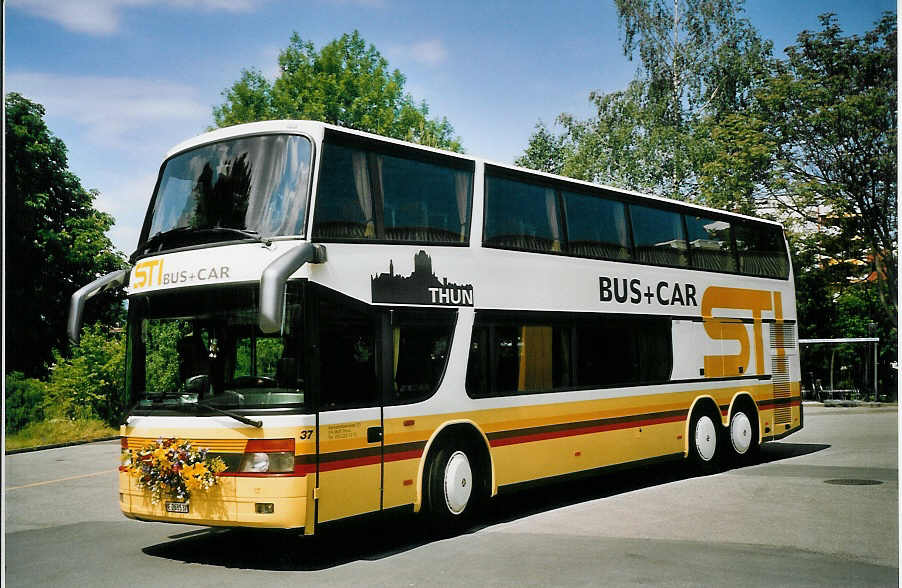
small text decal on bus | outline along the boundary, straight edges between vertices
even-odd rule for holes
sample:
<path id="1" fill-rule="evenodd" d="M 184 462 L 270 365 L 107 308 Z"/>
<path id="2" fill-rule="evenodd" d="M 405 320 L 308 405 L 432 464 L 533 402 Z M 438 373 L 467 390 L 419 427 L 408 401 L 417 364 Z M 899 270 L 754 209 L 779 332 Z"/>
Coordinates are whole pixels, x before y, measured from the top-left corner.
<path id="1" fill-rule="evenodd" d="M 230 266 L 203 267 L 191 270 L 183 270 L 168 272 L 163 270 L 164 259 L 156 259 L 139 262 L 134 269 L 131 284 L 132 290 L 156 286 L 164 286 L 230 278 Z"/>
<path id="2" fill-rule="evenodd" d="M 393 260 L 389 262 L 389 271 L 371 277 L 371 285 L 372 299 L 374 303 L 393 303 L 450 306 L 473 306 L 474 302 L 473 285 L 449 283 L 447 278 L 440 279 L 433 273 L 431 257 L 422 249 L 414 257 L 414 269 L 410 276 L 395 275 Z"/>
<path id="3" fill-rule="evenodd" d="M 651 284 L 644 284 L 640 279 L 616 278 L 600 276 L 600 302 L 611 302 L 637 304 L 657 304 L 665 306 L 698 306 L 696 295 L 697 290 L 695 284 L 661 281 Z"/>

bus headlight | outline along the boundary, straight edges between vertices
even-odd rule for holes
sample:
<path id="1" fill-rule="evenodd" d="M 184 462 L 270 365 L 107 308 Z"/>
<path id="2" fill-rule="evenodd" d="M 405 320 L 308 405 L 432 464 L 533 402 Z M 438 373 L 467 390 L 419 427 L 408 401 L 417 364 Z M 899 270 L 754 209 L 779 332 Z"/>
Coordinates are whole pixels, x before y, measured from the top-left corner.
<path id="1" fill-rule="evenodd" d="M 239 467 L 239 473 L 289 473 L 294 471 L 294 439 L 278 439 L 276 440 L 252 440 L 248 441 L 242 461 Z"/>

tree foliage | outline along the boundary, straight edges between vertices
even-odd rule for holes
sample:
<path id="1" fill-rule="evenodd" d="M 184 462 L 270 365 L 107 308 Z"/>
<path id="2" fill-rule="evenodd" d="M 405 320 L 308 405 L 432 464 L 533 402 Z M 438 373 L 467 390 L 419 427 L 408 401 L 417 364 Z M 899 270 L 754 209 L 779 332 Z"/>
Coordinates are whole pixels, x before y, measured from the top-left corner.
<path id="1" fill-rule="evenodd" d="M 6 95 L 6 201 L 5 205 L 6 235 L 6 370 L 23 372 L 27 376 L 42 375 L 52 357 L 52 349 L 66 349 L 65 327 L 71 293 L 105 273 L 124 267 L 123 255 L 115 250 L 106 233 L 115 221 L 110 215 L 97 211 L 92 205 L 98 193 L 84 189 L 78 177 L 68 170 L 66 145 L 45 126 L 43 107 L 16 93 Z M 87 310 L 87 320 L 92 321 L 102 317 L 109 322 L 115 320 L 121 311 L 121 299 L 106 296 L 94 300 Z"/>
<path id="2" fill-rule="evenodd" d="M 460 141 L 447 119 L 429 118 L 429 106 L 423 101 L 417 102 L 404 90 L 406 78 L 398 69 L 390 70 L 387 62 L 373 45 L 368 45 L 355 30 L 327 44 L 317 51 L 311 42 L 302 40 L 296 32 L 291 35 L 289 46 L 279 54 L 279 75 L 271 84 L 258 69 L 243 70 L 238 81 L 221 93 L 226 101 L 212 110 L 215 124 L 220 127 L 249 122 L 277 119 L 311 119 L 450 150 L 462 151 Z"/>
<path id="3" fill-rule="evenodd" d="M 541 163 L 531 159 L 529 153 L 533 142 L 546 141 L 551 137 L 560 145 L 558 168 L 565 174 L 585 180 L 656 193 L 677 199 L 699 199 L 700 168 L 712 155 L 710 121 L 718 121 L 745 107 L 771 66 L 771 43 L 761 39 L 754 27 L 744 18 L 741 0 L 616 0 L 617 7 L 624 38 L 624 53 L 631 58 L 638 53 L 639 66 L 636 78 L 622 91 L 589 94 L 596 113 L 584 121 L 563 113 L 557 120 L 563 131 L 555 137 L 544 125 L 538 128 L 519 164 L 534 168 Z"/>
<path id="4" fill-rule="evenodd" d="M 878 292 L 887 318 L 896 321 L 898 288 L 897 259 L 897 88 L 896 21 L 894 15 L 886 14 L 867 34 L 843 37 L 833 14 L 821 16 L 822 30 L 814 33 L 806 31 L 799 35 L 797 44 L 787 49 L 788 58 L 759 94 L 760 109 L 752 115 L 765 122 L 765 131 L 774 145 L 773 168 L 766 185 L 769 195 L 784 209 L 810 222 L 828 222 L 835 233 L 853 248 L 846 258 L 866 262 L 877 277 Z"/>

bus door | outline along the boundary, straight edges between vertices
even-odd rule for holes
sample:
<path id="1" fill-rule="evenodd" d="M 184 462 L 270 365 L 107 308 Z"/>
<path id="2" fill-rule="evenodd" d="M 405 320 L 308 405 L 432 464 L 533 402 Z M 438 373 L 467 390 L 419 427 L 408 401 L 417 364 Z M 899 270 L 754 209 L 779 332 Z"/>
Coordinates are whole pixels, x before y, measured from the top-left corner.
<path id="1" fill-rule="evenodd" d="M 315 402 L 317 409 L 317 466 L 316 521 L 323 522 L 381 510 L 382 504 L 382 458 L 383 454 L 382 387 L 379 379 L 381 355 L 380 337 L 382 316 L 366 305 L 320 288 L 312 288 L 315 292 L 309 305 L 308 328 L 312 338 L 310 365 Z"/>

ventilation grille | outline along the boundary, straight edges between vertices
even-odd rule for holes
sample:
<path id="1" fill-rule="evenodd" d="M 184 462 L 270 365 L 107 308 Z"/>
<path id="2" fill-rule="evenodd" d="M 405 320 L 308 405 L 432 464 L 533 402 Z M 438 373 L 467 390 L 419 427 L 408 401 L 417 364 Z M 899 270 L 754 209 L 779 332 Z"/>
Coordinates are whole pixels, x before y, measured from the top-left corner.
<path id="1" fill-rule="evenodd" d="M 192 440 L 192 446 L 197 449 L 204 448 L 211 452 L 232 453 L 243 453 L 247 443 L 247 439 L 201 439 L 197 440 Z M 156 438 L 127 437 L 126 442 L 127 448 L 139 450 L 155 442 Z"/>
<path id="2" fill-rule="evenodd" d="M 790 364 L 789 357 L 785 356 L 777 356 L 772 358 L 772 378 L 774 399 L 789 399 L 791 396 L 790 373 Z M 775 425 L 790 423 L 792 418 L 792 413 L 791 406 L 785 405 L 777 405 L 774 411 Z"/>
<path id="3" fill-rule="evenodd" d="M 772 323 L 770 326 L 770 349 L 795 349 L 797 342 L 795 324 L 779 323 Z"/>

